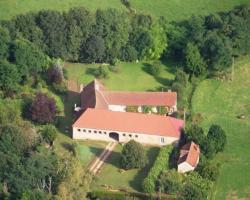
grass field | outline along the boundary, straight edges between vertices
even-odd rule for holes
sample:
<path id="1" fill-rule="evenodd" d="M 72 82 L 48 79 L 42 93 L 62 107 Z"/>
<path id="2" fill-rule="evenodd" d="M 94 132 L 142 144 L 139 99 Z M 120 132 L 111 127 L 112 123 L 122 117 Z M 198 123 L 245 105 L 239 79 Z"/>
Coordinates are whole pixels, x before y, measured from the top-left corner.
<path id="1" fill-rule="evenodd" d="M 215 80 L 206 80 L 202 82 L 196 90 L 192 102 L 192 107 L 194 112 L 201 113 L 204 119 L 202 126 L 207 129 L 213 123 L 221 125 L 225 130 L 227 134 L 228 142 L 224 155 L 219 155 L 219 158 L 224 162 L 219 179 L 217 183 L 215 198 L 219 200 L 226 199 L 250 199 L 250 156 L 249 152 L 250 136 L 250 57 L 247 57 L 238 62 L 236 67 L 234 81 L 232 82 L 222 82 Z M 242 114 L 245 115 L 246 119 L 238 119 L 237 116 Z"/>
<path id="2" fill-rule="evenodd" d="M 167 20 L 181 20 L 187 18 L 193 14 L 198 15 L 206 15 L 213 12 L 226 11 L 231 9 L 235 6 L 242 4 L 249 4 L 250 2 L 249 0 L 183 0 L 153 0 L 155 1 L 149 0 L 145 1 L 141 0 L 130 0 L 132 6 L 137 12 L 141 12 L 151 14 L 157 17 L 161 16 L 165 16 Z M 112 8 L 116 8 L 121 10 L 125 10 L 125 7 L 122 5 L 120 0 L 52 0 L 54 1 L 46 0 L 0 0 L 0 19 L 9 19 L 14 16 L 18 14 L 23 13 L 30 11 L 38 11 L 42 9 L 53 9 L 61 11 L 65 11 L 72 7 L 83 6 L 93 11 L 99 8 L 103 9 L 111 7 Z"/>
<path id="3" fill-rule="evenodd" d="M 155 159 L 158 154 L 159 148 L 157 147 L 146 147 L 147 153 L 147 154 L 149 161 L 148 165 L 143 169 L 141 170 L 135 169 L 122 172 L 119 172 L 120 166 L 120 153 L 122 149 L 122 145 L 117 145 L 113 153 L 107 160 L 101 172 L 95 178 L 92 185 L 93 189 L 103 189 L 105 188 L 101 187 L 105 185 L 110 187 L 113 189 L 126 189 L 132 191 L 141 191 L 141 184 L 143 180 L 146 176 L 150 167 L 151 167 Z"/>
<path id="4" fill-rule="evenodd" d="M 140 91 L 149 90 L 160 90 L 165 87 L 169 88 L 168 87 L 170 80 L 174 78 L 174 75 L 171 73 L 170 68 L 162 64 L 162 68 L 160 77 L 155 78 L 151 75 L 146 72 L 147 71 L 148 63 L 120 63 L 118 65 L 120 69 L 118 73 L 110 72 L 109 78 L 101 81 L 110 89 L 117 90 L 136 90 Z M 76 64 L 66 63 L 64 67 L 68 70 L 69 79 L 76 81 L 76 82 L 86 84 L 93 80 L 94 76 L 87 71 L 91 71 L 100 65 L 94 64 Z"/>

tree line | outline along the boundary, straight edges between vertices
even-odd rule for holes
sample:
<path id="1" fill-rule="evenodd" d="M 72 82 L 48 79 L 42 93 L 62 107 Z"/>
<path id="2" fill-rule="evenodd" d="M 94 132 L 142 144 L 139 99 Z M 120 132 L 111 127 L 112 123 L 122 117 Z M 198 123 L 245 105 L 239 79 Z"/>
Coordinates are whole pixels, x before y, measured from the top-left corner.
<path id="1" fill-rule="evenodd" d="M 240 6 L 229 12 L 212 14 L 208 16 L 193 16 L 185 21 L 179 22 L 169 22 L 163 17 L 156 19 L 149 15 L 123 12 L 114 9 L 98 10 L 94 13 L 89 11 L 84 8 L 73 8 L 66 12 L 61 12 L 50 10 L 44 10 L 37 13 L 29 13 L 19 15 L 8 21 L 0 21 L 3 28 L 1 35 L 4 35 L 1 40 L 1 52 L 2 56 L 6 56 L 5 47 L 2 43 L 9 40 L 16 41 L 25 39 L 32 43 L 41 51 L 52 58 L 61 58 L 68 61 L 89 63 L 94 62 L 107 62 L 111 63 L 117 60 L 127 61 L 144 60 L 156 60 L 160 58 L 170 58 L 176 61 L 183 63 L 183 69 L 188 73 L 197 76 L 223 70 L 231 66 L 233 56 L 238 56 L 248 54 L 250 49 L 250 35 L 248 31 L 250 27 L 250 14 L 249 7 L 245 6 Z M 12 60 L 16 58 L 10 54 L 8 59 Z M 15 47 L 11 45 L 11 53 Z"/>

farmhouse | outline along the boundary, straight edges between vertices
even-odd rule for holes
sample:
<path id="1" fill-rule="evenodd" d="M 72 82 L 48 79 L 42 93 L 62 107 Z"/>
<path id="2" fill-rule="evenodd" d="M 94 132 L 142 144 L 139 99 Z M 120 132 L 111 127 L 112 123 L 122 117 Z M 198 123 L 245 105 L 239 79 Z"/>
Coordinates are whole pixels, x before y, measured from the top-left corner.
<path id="1" fill-rule="evenodd" d="M 181 148 L 180 153 L 179 159 L 178 162 L 178 172 L 183 173 L 194 170 L 198 164 L 199 160 L 200 150 L 199 146 L 193 142 L 189 142 L 191 143 L 186 144 Z"/>
<path id="2" fill-rule="evenodd" d="M 170 114 L 177 111 L 177 96 L 176 92 L 130 92 L 110 91 L 105 88 L 99 81 L 95 80 L 84 87 L 81 93 L 81 105 L 83 110 L 86 110 L 88 108 L 92 108 L 107 109 L 113 111 L 120 111 L 125 112 L 128 106 L 138 106 L 138 112 L 142 112 L 142 106 L 152 106 L 152 112 L 157 113 L 160 107 L 166 108 L 166 113 Z"/>
<path id="3" fill-rule="evenodd" d="M 132 139 L 138 142 L 147 144 L 158 145 L 165 145 L 176 142 L 180 139 L 181 131 L 184 125 L 183 121 L 172 117 L 153 114 L 158 112 L 158 107 L 163 106 L 169 114 L 177 110 L 177 96 L 175 92 L 120 92 L 108 91 L 101 83 L 95 80 L 84 87 L 81 93 L 81 108 L 83 112 L 73 125 L 73 139 L 86 139 L 110 141 L 127 142 Z M 152 106 L 151 114 L 142 114 L 142 106 L 146 106 Z M 126 112 L 127 106 L 138 106 L 138 110 L 135 112 Z"/>
<path id="4" fill-rule="evenodd" d="M 110 141 L 127 142 L 132 139 L 138 142 L 147 144 L 158 145 L 165 145 L 176 142 L 180 139 L 181 131 L 184 124 L 182 120 L 176 119 L 172 117 L 156 115 L 154 114 L 146 114 L 123 112 L 116 112 L 105 109 L 98 109 L 88 108 L 76 121 L 73 125 L 73 139 L 86 139 L 99 140 Z"/>

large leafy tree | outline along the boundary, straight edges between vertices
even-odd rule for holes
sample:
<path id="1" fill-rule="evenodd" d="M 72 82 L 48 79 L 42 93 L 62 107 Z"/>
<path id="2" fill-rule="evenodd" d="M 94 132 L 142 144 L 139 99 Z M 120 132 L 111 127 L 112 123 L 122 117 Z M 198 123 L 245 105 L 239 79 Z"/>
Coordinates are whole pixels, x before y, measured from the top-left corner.
<path id="1" fill-rule="evenodd" d="M 103 39 L 99 36 L 93 36 L 87 39 L 84 50 L 81 60 L 83 61 L 90 62 L 100 62 L 104 59 L 105 53 L 105 43 Z"/>
<path id="2" fill-rule="evenodd" d="M 91 28 L 94 23 L 94 17 L 89 11 L 84 8 L 80 7 L 81 8 L 76 7 L 78 8 L 73 8 L 69 10 L 69 12 L 65 14 L 65 18 L 67 23 L 66 27 L 67 32 L 66 41 L 67 52 L 67 56 L 66 58 L 73 61 L 78 61 L 79 59 L 81 46 L 83 45 L 91 32 L 92 28 Z"/>
<path id="3" fill-rule="evenodd" d="M 37 93 L 31 105 L 30 110 L 31 114 L 31 118 L 32 120 L 41 124 L 43 124 L 53 122 L 54 118 L 56 114 L 56 104 L 54 99 L 47 96 L 46 94 L 42 93 Z"/>
<path id="4" fill-rule="evenodd" d="M 204 17 L 198 16 L 192 16 L 187 22 L 186 26 L 188 33 L 188 37 L 190 41 L 192 41 L 197 44 L 201 44 L 205 32 L 205 28 L 204 24 L 205 22 Z"/>
<path id="5" fill-rule="evenodd" d="M 7 29 L 0 27 L 0 60 L 6 59 L 8 55 L 8 54 L 10 39 L 9 33 Z"/>
<path id="6" fill-rule="evenodd" d="M 0 87 L 2 90 L 9 91 L 15 91 L 20 80 L 20 76 L 17 69 L 15 65 L 8 63 L 10 62 L 4 61 L 0 61 Z"/>
<path id="7" fill-rule="evenodd" d="M 130 141 L 124 145 L 122 152 L 121 162 L 121 166 L 125 169 L 142 168 L 146 165 L 147 161 L 147 158 L 145 150 L 141 144 L 133 140 Z"/>
<path id="8" fill-rule="evenodd" d="M 216 31 L 212 31 L 207 34 L 203 47 L 202 53 L 204 57 L 208 64 L 209 69 L 213 71 L 221 71 L 231 66 L 232 60 L 232 50 L 230 46 L 230 42 L 227 38 L 223 36 L 218 34 Z"/>
<path id="9" fill-rule="evenodd" d="M 186 63 L 185 64 L 185 70 L 186 72 L 196 76 L 198 76 L 205 72 L 205 61 L 204 63 L 202 56 L 201 58 L 200 52 L 197 46 L 198 45 L 196 45 L 192 43 L 188 43 L 186 49 L 186 55 L 185 59 Z"/>
<path id="10" fill-rule="evenodd" d="M 62 58 L 66 57 L 67 50 L 66 49 L 66 22 L 64 17 L 60 12 L 56 11 L 46 10 L 48 11 L 41 11 L 39 12 L 37 17 L 36 18 L 38 25 L 41 29 L 43 31 L 43 35 L 44 39 L 43 40 L 46 45 L 46 50 L 47 54 L 53 57 L 62 57 Z"/>
<path id="11" fill-rule="evenodd" d="M 44 53 L 32 43 L 28 41 L 24 40 L 16 40 L 13 45 L 12 48 L 12 61 L 18 66 L 18 70 L 21 76 L 26 77 L 33 74 L 36 74 L 45 70 L 48 64 L 48 59 Z"/>
<path id="12" fill-rule="evenodd" d="M 12 38 L 23 38 L 28 40 L 36 45 L 40 48 L 43 49 L 45 48 L 45 44 L 43 42 L 43 33 L 41 29 L 37 26 L 36 21 L 36 14 L 32 13 L 27 13 L 25 14 L 21 14 L 14 17 L 11 21 L 13 27 L 13 31 L 12 35 L 15 36 Z"/>
<path id="13" fill-rule="evenodd" d="M 105 43 L 106 49 L 106 60 L 108 60 L 109 61 L 120 57 L 120 51 L 123 46 L 125 46 L 128 40 L 130 29 L 131 31 L 130 19 L 126 13 L 113 9 L 110 9 L 106 10 L 97 10 L 96 15 L 96 24 L 94 30 L 95 34 L 103 38 Z"/>
<path id="14" fill-rule="evenodd" d="M 190 125 L 192 126 L 188 129 L 187 134 L 188 140 L 193 141 L 197 144 L 201 145 L 201 147 L 204 143 L 206 139 L 206 135 L 204 133 L 203 129 L 195 124 L 194 125 Z"/>
<path id="15" fill-rule="evenodd" d="M 215 143 L 215 149 L 216 153 L 224 150 L 227 140 L 227 138 L 224 130 L 218 125 L 211 125 L 211 127 L 209 129 L 207 136 L 208 141 L 214 141 Z"/>

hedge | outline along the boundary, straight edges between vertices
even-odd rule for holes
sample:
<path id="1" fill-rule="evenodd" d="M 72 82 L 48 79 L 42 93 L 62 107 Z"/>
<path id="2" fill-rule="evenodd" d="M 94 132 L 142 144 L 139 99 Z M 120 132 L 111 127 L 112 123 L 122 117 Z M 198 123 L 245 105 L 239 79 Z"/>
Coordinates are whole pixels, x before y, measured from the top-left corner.
<path id="1" fill-rule="evenodd" d="M 162 148 L 161 149 L 154 163 L 147 176 L 144 180 L 142 184 L 142 188 L 144 192 L 149 193 L 151 193 L 155 192 L 156 188 L 156 181 L 161 172 L 162 171 L 168 168 L 169 168 L 169 158 L 171 153 L 173 149 L 173 146 L 169 145 Z"/>
<path id="2" fill-rule="evenodd" d="M 142 193 L 136 192 L 123 192 L 119 191 L 117 192 L 101 190 L 97 190 L 95 191 L 91 191 L 93 192 L 89 193 L 88 198 L 92 200 L 156 200 L 158 199 L 158 195 L 154 194 L 155 195 L 150 195 Z M 172 200 L 176 199 L 171 195 L 168 195 L 162 194 L 161 197 L 162 200 Z"/>

